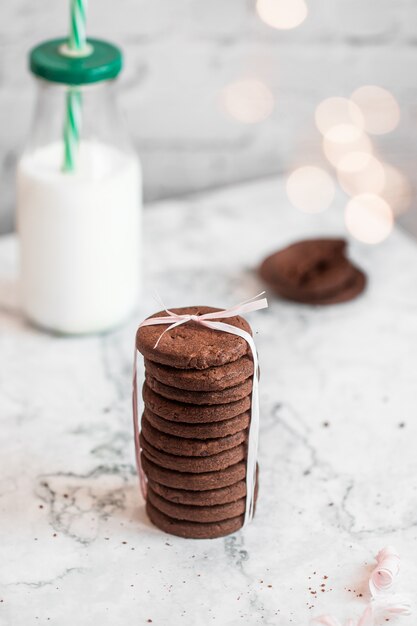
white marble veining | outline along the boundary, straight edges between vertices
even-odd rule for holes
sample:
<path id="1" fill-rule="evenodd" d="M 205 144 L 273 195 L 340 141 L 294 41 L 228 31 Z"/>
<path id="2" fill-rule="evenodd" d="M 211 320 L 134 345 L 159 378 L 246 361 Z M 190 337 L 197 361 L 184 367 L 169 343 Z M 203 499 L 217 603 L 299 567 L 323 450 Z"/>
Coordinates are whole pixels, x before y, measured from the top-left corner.
<path id="1" fill-rule="evenodd" d="M 393 543 L 403 556 L 402 590 L 415 593 L 417 574 L 417 423 L 415 418 L 417 357 L 417 244 L 398 230 L 380 247 L 351 244 L 351 256 L 370 274 L 367 293 L 354 303 L 319 309 L 271 300 L 269 310 L 251 315 L 261 361 L 261 423 L 260 443 L 261 489 L 256 518 L 244 532 L 214 541 L 183 540 L 162 533 L 147 522 L 135 475 L 130 400 L 134 330 L 139 320 L 157 308 L 150 293 L 156 287 L 167 305 L 202 304 L 229 306 L 261 290 L 253 269 L 266 252 L 305 235 L 344 233 L 339 207 L 319 216 L 306 216 L 288 207 L 280 181 L 267 181 L 175 202 L 163 202 L 145 215 L 146 284 L 140 310 L 125 327 L 104 336 L 64 338 L 40 333 L 23 322 L 16 300 L 16 241 L 5 237 L 0 245 L 0 625 L 107 626 L 150 623 L 160 626 L 237 625 L 304 626 L 313 615 L 332 611 L 341 619 L 359 615 L 366 600 L 365 577 L 377 549 Z M 416 616 L 402 619 L 403 626 L 415 625 Z"/>

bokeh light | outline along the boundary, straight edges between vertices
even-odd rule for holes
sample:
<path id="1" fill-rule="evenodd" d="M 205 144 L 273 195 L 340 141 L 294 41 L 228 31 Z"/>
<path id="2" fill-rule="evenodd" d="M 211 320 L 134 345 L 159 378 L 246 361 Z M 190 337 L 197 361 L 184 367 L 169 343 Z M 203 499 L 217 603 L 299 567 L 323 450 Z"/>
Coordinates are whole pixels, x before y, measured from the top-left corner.
<path id="1" fill-rule="evenodd" d="M 256 8 L 259 16 L 263 22 L 272 27 L 285 30 L 292 29 L 300 25 L 306 19 L 308 12 L 307 3 L 303 0 L 257 0 Z"/>
<path id="2" fill-rule="evenodd" d="M 388 237 L 393 227 L 394 220 L 393 213 L 388 203 L 382 198 L 374 194 L 368 193 L 356 196 L 349 201 L 345 210 L 345 221 L 348 231 L 357 239 L 365 243 L 372 244 L 380 243 Z"/>
<path id="3" fill-rule="evenodd" d="M 342 155 L 337 165 L 338 172 L 343 172 L 350 173 L 357 172 L 364 169 L 368 164 L 372 156 L 370 152 L 352 151 Z"/>
<path id="4" fill-rule="evenodd" d="M 318 129 L 324 136 L 335 127 L 341 127 L 337 132 L 341 133 L 346 132 L 352 133 L 352 128 L 344 129 L 344 126 L 360 129 L 355 132 L 360 132 L 364 127 L 364 119 L 360 108 L 353 102 L 347 98 L 339 97 L 331 97 L 322 101 L 317 107 L 315 113 L 315 121 Z"/>
<path id="5" fill-rule="evenodd" d="M 378 135 L 388 133 L 395 129 L 399 122 L 400 118 L 400 108 L 395 98 L 389 91 L 378 86 L 369 86 L 359 87 L 351 96 L 351 100 L 360 108 L 364 119 L 364 127 L 366 132 Z"/>
<path id="6" fill-rule="evenodd" d="M 231 83 L 224 88 L 222 94 L 222 103 L 224 108 L 231 117 L 240 122 L 247 124 L 252 124 L 260 122 L 268 118 L 271 114 L 274 108 L 274 96 L 268 87 L 263 83 L 255 79 L 246 79 Z"/>
<path id="7" fill-rule="evenodd" d="M 388 202 L 396 216 L 405 213 L 410 207 L 412 200 L 412 188 L 410 182 L 403 172 L 391 165 L 385 163 L 384 165 L 385 181 L 384 189 L 380 195 Z"/>
<path id="8" fill-rule="evenodd" d="M 342 125 L 342 128 L 334 127 L 328 131 L 324 137 L 322 146 L 325 155 L 329 162 L 335 167 L 339 167 L 341 163 L 345 163 L 344 167 L 348 167 L 346 157 L 354 153 L 362 155 L 361 160 L 365 159 L 364 155 L 373 153 L 373 147 L 371 141 L 365 133 L 361 133 L 358 128 L 352 125 Z"/>
<path id="9" fill-rule="evenodd" d="M 324 211 L 329 207 L 333 200 L 335 192 L 335 186 L 332 178 L 324 169 L 314 166 L 303 166 L 293 171 L 288 177 L 286 187 L 288 198 L 295 207 L 307 213 L 318 213 Z"/>
<path id="10" fill-rule="evenodd" d="M 374 155 L 368 155 L 368 159 L 364 166 L 355 170 L 347 171 L 342 167 L 347 159 L 352 158 L 355 153 L 349 153 L 345 158 L 341 160 L 340 165 L 337 169 L 337 178 L 342 189 L 348 194 L 352 196 L 369 192 L 375 194 L 379 194 L 383 191 L 385 184 L 385 170 L 383 165 Z"/>
<path id="11" fill-rule="evenodd" d="M 332 127 L 325 133 L 325 137 L 329 140 L 335 143 L 347 143 L 359 140 L 363 133 L 361 129 L 356 126 L 352 124 L 339 124 Z"/>

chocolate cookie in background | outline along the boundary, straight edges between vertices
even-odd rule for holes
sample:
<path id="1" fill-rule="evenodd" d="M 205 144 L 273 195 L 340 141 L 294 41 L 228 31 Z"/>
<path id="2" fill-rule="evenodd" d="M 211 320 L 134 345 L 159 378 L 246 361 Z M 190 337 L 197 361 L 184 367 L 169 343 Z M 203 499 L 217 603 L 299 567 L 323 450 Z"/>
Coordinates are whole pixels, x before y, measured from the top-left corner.
<path id="1" fill-rule="evenodd" d="M 189 538 L 213 538 L 223 536 L 239 529 L 243 525 L 246 508 L 246 478 L 247 450 L 251 413 L 251 403 L 254 372 L 252 353 L 245 338 L 206 327 L 192 320 L 169 331 L 157 342 L 166 325 L 148 325 L 139 327 L 136 338 L 136 347 L 145 357 L 145 381 L 142 391 L 144 407 L 139 438 L 141 464 L 148 481 L 147 504 L 148 516 L 155 525 L 167 532 Z M 251 333 L 250 325 L 241 317 L 237 315 L 220 320 Z M 207 307 L 187 307 L 173 311 L 181 314 L 196 315 L 220 310 Z M 167 316 L 163 311 L 151 317 Z M 257 496 L 258 476 L 257 470 L 255 497 Z"/>
<path id="2" fill-rule="evenodd" d="M 363 291 L 366 285 L 366 275 L 347 258 L 347 244 L 345 240 L 334 238 L 321 238 L 300 241 L 293 244 L 268 256 L 261 264 L 258 270 L 259 275 L 275 294 L 285 299 L 307 304 L 323 305 L 341 303 L 354 299 Z"/>

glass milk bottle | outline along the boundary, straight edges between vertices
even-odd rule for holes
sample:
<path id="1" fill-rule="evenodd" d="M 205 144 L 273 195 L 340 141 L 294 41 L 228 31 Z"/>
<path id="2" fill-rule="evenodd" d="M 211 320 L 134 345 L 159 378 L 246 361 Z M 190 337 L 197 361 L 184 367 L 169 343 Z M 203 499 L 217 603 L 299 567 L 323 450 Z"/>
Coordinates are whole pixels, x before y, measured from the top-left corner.
<path id="1" fill-rule="evenodd" d="M 21 289 L 23 310 L 30 321 L 41 327 L 55 332 L 73 334 L 104 331 L 122 323 L 133 310 L 138 297 L 139 273 L 141 190 L 141 175 L 139 162 L 124 132 L 115 103 L 115 80 L 122 68 L 122 55 L 118 48 L 106 42 L 90 39 L 84 56 L 73 56 L 66 48 L 66 40 L 47 41 L 30 52 L 30 69 L 37 79 L 38 93 L 33 123 L 28 144 L 18 164 L 17 177 L 17 217 L 21 256 Z"/>

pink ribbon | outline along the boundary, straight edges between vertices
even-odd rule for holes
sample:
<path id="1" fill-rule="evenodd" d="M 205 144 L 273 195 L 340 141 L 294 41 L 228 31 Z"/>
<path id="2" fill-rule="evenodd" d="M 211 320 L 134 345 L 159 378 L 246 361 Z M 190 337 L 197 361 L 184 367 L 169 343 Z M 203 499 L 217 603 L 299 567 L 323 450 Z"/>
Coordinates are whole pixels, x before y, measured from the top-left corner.
<path id="1" fill-rule="evenodd" d="M 374 622 L 373 617 L 373 613 L 372 606 L 368 606 L 360 618 L 358 622 L 358 626 L 373 626 Z"/>
<path id="2" fill-rule="evenodd" d="M 393 547 L 389 546 L 380 551 L 376 557 L 377 564 L 371 574 L 369 581 L 369 586 L 371 594 L 371 599 L 358 621 L 350 619 L 345 626 L 374 626 L 376 620 L 380 614 L 397 616 L 410 614 L 410 606 L 408 602 L 397 595 L 387 593 L 391 588 L 399 574 L 400 566 L 400 558 L 398 553 Z M 341 622 L 336 618 L 330 615 L 322 615 L 312 620 L 312 624 L 323 626 L 342 626 Z"/>
<path id="3" fill-rule="evenodd" d="M 258 381 L 259 367 L 256 348 L 253 338 L 248 332 L 229 324 L 215 320 L 228 318 L 266 308 L 268 304 L 266 298 L 257 299 L 266 292 L 262 292 L 253 298 L 228 309 L 199 315 L 177 314 L 165 308 L 167 316 L 149 318 L 144 320 L 138 327 L 154 325 L 169 325 L 160 335 L 154 347 L 156 348 L 164 335 L 180 325 L 185 324 L 191 321 L 212 329 L 236 335 L 246 340 L 251 350 L 254 364 L 253 383 L 251 401 L 251 418 L 248 437 L 247 468 L 246 477 L 247 493 L 245 515 L 245 524 L 253 518 L 255 499 L 256 470 L 259 428 L 259 385 Z M 133 379 L 133 411 L 136 460 L 142 494 L 146 498 L 146 478 L 141 465 L 139 437 L 138 402 L 137 375 L 137 363 L 138 353 L 135 348 Z"/>
<path id="4" fill-rule="evenodd" d="M 387 596 L 383 598 L 378 598 L 378 610 L 386 614 L 397 615 L 409 615 L 411 612 L 411 606 L 409 600 L 403 596 L 397 594 L 393 594 Z"/>
<path id="5" fill-rule="evenodd" d="M 391 588 L 396 578 L 398 577 L 400 568 L 400 558 L 398 553 L 391 545 L 380 550 L 376 557 L 377 564 L 371 575 L 369 582 L 369 586 L 372 596 L 375 597 L 381 592 L 385 592 Z"/>

